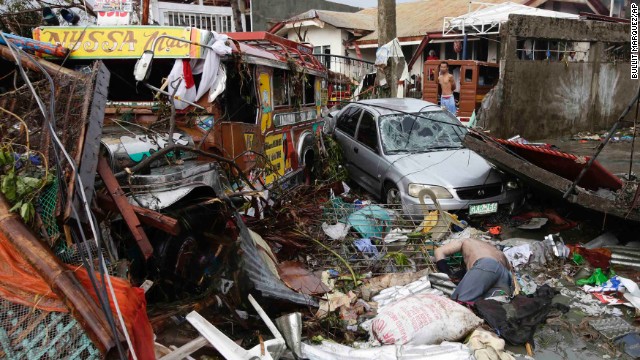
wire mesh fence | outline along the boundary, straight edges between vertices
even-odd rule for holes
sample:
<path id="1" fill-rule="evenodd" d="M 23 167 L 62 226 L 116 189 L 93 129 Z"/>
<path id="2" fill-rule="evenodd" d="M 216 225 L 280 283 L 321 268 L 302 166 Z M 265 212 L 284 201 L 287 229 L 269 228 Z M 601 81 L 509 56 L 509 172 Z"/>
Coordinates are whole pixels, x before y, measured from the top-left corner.
<path id="1" fill-rule="evenodd" d="M 31 360 L 44 359 L 99 359 L 104 358 L 74 318 L 69 313 L 51 312 L 39 310 L 10 302 L 0 298 L 0 358 L 12 359 L 27 359 Z"/>
<path id="2" fill-rule="evenodd" d="M 407 207 L 397 204 L 347 203 L 340 198 L 334 198 L 322 206 L 322 216 L 317 221 L 315 238 L 320 240 L 324 245 L 311 255 L 309 263 L 315 270 L 338 269 L 344 272 L 344 260 L 355 273 L 362 274 L 380 275 L 380 274 L 417 271 L 427 268 L 435 269 L 433 258 L 435 249 L 440 241 L 451 236 L 457 219 L 447 214 L 429 210 L 428 205 L 419 205 Z M 450 259 L 451 265 L 458 266 L 462 263 L 462 256 L 458 254 Z"/>

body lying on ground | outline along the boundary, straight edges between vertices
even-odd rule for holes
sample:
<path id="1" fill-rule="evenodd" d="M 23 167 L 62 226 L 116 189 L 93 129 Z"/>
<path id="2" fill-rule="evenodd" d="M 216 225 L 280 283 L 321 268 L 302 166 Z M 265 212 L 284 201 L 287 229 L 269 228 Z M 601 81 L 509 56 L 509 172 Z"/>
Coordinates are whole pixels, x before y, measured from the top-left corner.
<path id="1" fill-rule="evenodd" d="M 489 297 L 503 295 L 512 296 L 512 280 L 510 264 L 504 254 L 491 244 L 475 239 L 466 238 L 453 240 L 447 244 L 436 249 L 434 253 L 438 270 L 447 274 L 455 279 L 456 277 L 451 271 L 445 258 L 461 251 L 466 268 L 466 272 L 460 281 L 456 289 L 450 297 L 454 300 L 465 302 L 471 302 Z"/>

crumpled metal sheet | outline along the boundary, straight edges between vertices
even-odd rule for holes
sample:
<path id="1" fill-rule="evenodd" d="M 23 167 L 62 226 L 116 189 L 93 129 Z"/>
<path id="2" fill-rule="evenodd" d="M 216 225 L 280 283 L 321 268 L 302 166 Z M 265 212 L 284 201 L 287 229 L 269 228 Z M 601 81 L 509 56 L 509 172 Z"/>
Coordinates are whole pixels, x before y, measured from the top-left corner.
<path id="1" fill-rule="evenodd" d="M 241 269 L 246 273 L 256 289 L 265 297 L 275 299 L 283 300 L 302 305 L 318 307 L 318 301 L 309 295 L 295 292 L 288 287 L 270 271 L 262 259 L 247 227 L 239 214 L 235 211 L 235 221 L 240 233 L 240 247 L 243 252 Z"/>

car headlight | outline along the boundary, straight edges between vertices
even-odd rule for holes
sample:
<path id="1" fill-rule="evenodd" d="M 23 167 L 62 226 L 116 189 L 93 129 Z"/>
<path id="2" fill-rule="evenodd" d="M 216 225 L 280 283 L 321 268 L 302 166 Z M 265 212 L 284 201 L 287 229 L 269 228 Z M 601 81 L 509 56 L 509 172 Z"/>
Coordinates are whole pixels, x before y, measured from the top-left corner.
<path id="1" fill-rule="evenodd" d="M 519 185 L 517 181 L 508 181 L 506 184 L 506 188 L 509 190 L 514 190 L 519 188 Z"/>
<path id="2" fill-rule="evenodd" d="M 408 191 L 409 196 L 413 197 L 417 197 L 421 190 L 425 189 L 429 189 L 433 191 L 438 199 L 449 199 L 453 198 L 452 194 L 445 188 L 443 187 L 431 185 L 415 184 L 409 184 Z"/>

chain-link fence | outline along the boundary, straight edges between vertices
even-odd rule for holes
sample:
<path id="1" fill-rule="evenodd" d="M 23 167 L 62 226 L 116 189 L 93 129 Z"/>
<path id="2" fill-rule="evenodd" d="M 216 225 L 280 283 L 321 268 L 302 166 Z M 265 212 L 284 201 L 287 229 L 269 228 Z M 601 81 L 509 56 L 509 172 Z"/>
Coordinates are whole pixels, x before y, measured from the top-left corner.
<path id="1" fill-rule="evenodd" d="M 318 233 L 314 235 L 324 246 L 308 257 L 309 263 L 315 270 L 335 269 L 342 273 L 346 272 L 345 261 L 355 273 L 376 275 L 390 273 L 418 271 L 427 268 L 435 268 L 432 256 L 438 243 L 453 234 L 452 229 L 456 229 L 457 218 L 446 213 L 429 210 L 427 205 L 418 205 L 407 207 L 397 204 L 375 204 L 368 202 L 348 203 L 337 197 L 324 204 L 322 217 L 318 220 Z M 451 265 L 460 265 L 462 261 L 461 254 L 451 258 Z"/>

